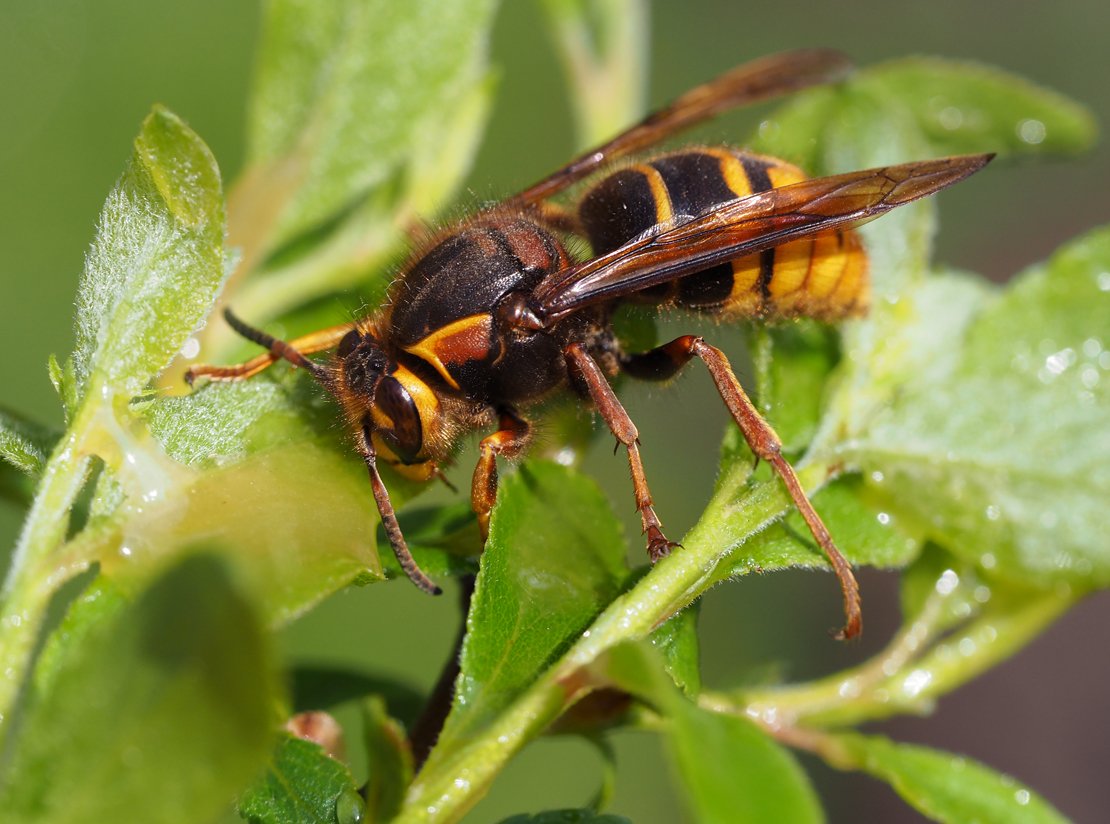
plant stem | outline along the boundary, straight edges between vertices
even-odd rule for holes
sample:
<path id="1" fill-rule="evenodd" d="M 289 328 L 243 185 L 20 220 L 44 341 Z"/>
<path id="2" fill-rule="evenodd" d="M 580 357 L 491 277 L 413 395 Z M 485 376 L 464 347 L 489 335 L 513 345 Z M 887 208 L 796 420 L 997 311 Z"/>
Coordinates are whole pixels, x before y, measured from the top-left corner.
<path id="1" fill-rule="evenodd" d="M 630 590 L 613 601 L 568 652 L 486 729 L 463 741 L 440 741 L 410 788 L 405 808 L 397 822 L 456 821 L 472 807 L 508 760 L 571 705 L 595 687 L 583 670 L 608 650 L 623 642 L 646 638 L 651 631 L 693 601 L 712 583 L 715 566 L 744 540 L 789 511 L 790 499 L 777 479 L 757 485 L 738 501 L 730 484 L 723 484 L 698 523 L 683 540 L 683 548 L 661 561 Z M 827 466 L 809 466 L 798 473 L 804 486 L 810 491 L 830 479 Z"/>
<path id="2" fill-rule="evenodd" d="M 415 770 L 420 770 L 436 742 L 450 711 L 456 680 L 460 671 L 460 655 L 466 635 L 466 621 L 475 585 L 475 575 L 466 575 L 459 578 L 460 590 L 459 596 L 461 619 L 455 642 L 432 691 L 420 715 L 413 724 L 410 738 Z"/>
<path id="3" fill-rule="evenodd" d="M 729 696 L 704 694 L 701 703 L 711 710 L 739 712 L 770 727 L 806 725 L 822 727 L 852 725 L 901 713 L 920 713 L 929 710 L 935 700 L 982 673 L 1028 643 L 1064 613 L 1080 597 L 1078 593 L 1051 591 L 1027 598 L 1018 606 L 986 611 L 943 640 L 933 644 L 940 631 L 944 605 L 941 598 L 929 599 L 917 620 L 900 632 L 882 653 L 858 667 L 810 683 L 745 694 L 739 704 Z"/>
<path id="4" fill-rule="evenodd" d="M 11 565 L 0 598 L 0 729 L 4 728 L 27 676 L 28 668 L 50 600 L 57 588 L 76 572 L 68 565 L 53 570 L 51 554 L 64 540 L 69 522 L 69 512 L 87 477 L 89 459 L 81 450 L 81 433 L 88 423 L 89 414 L 78 415 L 68 435 L 58 444 L 50 458 L 12 556 Z"/>
<path id="5" fill-rule="evenodd" d="M 634 122 L 644 112 L 648 15 L 644 0 L 601 0 L 588 5 L 580 0 L 546 0 L 543 5 L 555 35 L 556 45 L 572 90 L 570 99 L 574 108 L 577 135 L 576 142 L 580 148 L 596 145 Z"/>

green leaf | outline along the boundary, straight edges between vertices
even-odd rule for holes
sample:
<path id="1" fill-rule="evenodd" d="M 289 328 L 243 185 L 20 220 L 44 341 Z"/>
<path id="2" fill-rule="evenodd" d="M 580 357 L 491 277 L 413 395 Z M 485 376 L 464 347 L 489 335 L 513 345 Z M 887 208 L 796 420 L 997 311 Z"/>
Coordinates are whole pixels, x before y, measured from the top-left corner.
<path id="1" fill-rule="evenodd" d="M 206 144 L 177 117 L 163 108 L 155 108 L 143 123 L 130 164 L 104 205 L 93 246 L 88 254 L 77 297 L 76 342 L 71 364 L 79 397 L 85 396 L 92 380 L 112 394 L 134 397 L 161 371 L 201 323 L 224 279 L 224 208 L 218 167 Z"/>
<path id="2" fill-rule="evenodd" d="M 502 820 L 499 824 L 632 824 L 630 819 L 619 815 L 599 813 L 589 809 L 564 809 L 547 811 L 533 814 L 518 814 Z"/>
<path id="3" fill-rule="evenodd" d="M 926 710 L 937 698 L 954 690 L 1014 655 L 1042 633 L 1080 600 L 1083 594 L 1065 586 L 1047 590 L 1012 580 L 985 580 L 973 574 L 965 574 L 959 577 L 959 585 L 946 597 L 941 596 L 952 584 L 951 575 L 935 587 L 942 611 L 936 620 L 936 630 L 955 627 L 908 668 L 887 683 L 880 701 L 890 706 L 902 702 Z"/>
<path id="4" fill-rule="evenodd" d="M 295 373 L 280 381 L 261 377 L 247 381 L 210 383 L 187 395 L 157 397 L 141 408 L 141 414 L 165 453 L 179 463 L 200 468 L 227 466 L 266 449 L 309 437 L 322 439 L 333 432 L 339 411 L 315 382 Z"/>
<path id="5" fill-rule="evenodd" d="M 237 806 L 240 816 L 253 824 L 355 824 L 362 819 L 363 802 L 359 796 L 349 769 L 343 764 L 327 755 L 318 744 L 283 732 L 276 746 L 266 773 L 242 795 Z"/>
<path id="6" fill-rule="evenodd" d="M 687 696 L 696 697 L 701 689 L 700 660 L 699 645 L 697 633 L 697 623 L 701 602 L 697 602 L 666 622 L 651 634 L 649 641 L 662 655 L 664 667 L 675 683 Z"/>
<path id="7" fill-rule="evenodd" d="M 751 148 L 794 162 L 811 175 L 836 173 L 922 158 L 928 154 L 926 141 L 912 114 L 901 101 L 874 77 L 876 69 L 860 70 L 842 84 L 812 89 L 794 96 L 761 124 Z"/>
<path id="8" fill-rule="evenodd" d="M 918 540 L 903 529 L 894 515 L 870 502 L 862 480 L 855 476 L 845 476 L 823 487 L 813 498 L 814 505 L 842 551 L 852 564 L 891 568 L 902 566 L 917 555 L 920 545 Z M 714 572 L 714 580 L 722 580 L 734 576 L 785 568 L 827 568 L 828 564 L 799 515 L 793 510 L 787 517 L 752 536 L 737 548 Z"/>
<path id="9" fill-rule="evenodd" d="M 690 704 L 672 714 L 671 744 L 695 820 L 702 822 L 765 822 L 770 821 L 819 822 L 824 820 L 818 799 L 800 767 L 791 755 L 745 718 L 708 712 Z"/>
<path id="10" fill-rule="evenodd" d="M 856 767 L 888 783 L 912 806 L 927 817 L 940 822 L 968 821 L 1003 824 L 1018 821 L 1034 824 L 1038 822 L 1066 822 L 1065 818 L 1040 796 L 1008 776 L 996 772 L 972 760 L 924 747 L 895 743 L 881 736 L 843 735 L 832 738 L 836 746 L 843 749 Z"/>
<path id="11" fill-rule="evenodd" d="M 223 566 L 210 556 L 192 555 L 168 572 L 136 600 L 98 624 L 55 665 L 55 676 L 34 694 L 21 725 L 19 742 L 0 789 L 0 807 L 19 821 L 131 821 L 139 810 L 144 821 L 210 820 L 226 807 L 230 797 L 261 767 L 270 743 L 270 706 L 277 698 L 267 642 L 253 609 L 232 585 Z"/>
<path id="12" fill-rule="evenodd" d="M 60 435 L 49 428 L 24 419 L 0 407 L 0 458 L 27 475 L 34 477 L 39 475 L 45 467 L 47 457 Z"/>
<path id="13" fill-rule="evenodd" d="M 758 360 L 761 352 L 767 369 L 757 370 L 760 376 L 757 395 L 757 404 L 761 413 L 772 425 L 783 443 L 785 453 L 800 452 L 814 437 L 824 409 L 826 384 L 839 359 L 838 333 L 832 327 L 811 322 L 801 322 L 772 327 L 760 326 L 753 330 L 754 344 L 751 348 Z"/>
<path id="14" fill-rule="evenodd" d="M 974 62 L 922 57 L 914 57 L 881 64 L 868 70 L 868 77 L 899 98 L 912 112 L 935 153 L 953 154 L 992 151 L 1017 155 L 1043 152 L 1076 153 L 1090 148 L 1096 138 L 1097 128 L 1094 118 L 1087 109 L 1059 94 L 1012 74 Z"/>
<path id="15" fill-rule="evenodd" d="M 728 823 L 781 821 L 798 822 L 819 822 L 825 820 L 812 786 L 793 757 L 746 718 L 704 710 L 681 695 L 661 672 L 658 659 L 646 647 L 626 644 L 611 650 L 600 670 L 617 685 L 653 703 L 668 720 L 667 734 L 695 821 Z"/>
<path id="16" fill-rule="evenodd" d="M 269 624 L 284 624 L 330 594 L 358 579 L 363 581 L 383 578 L 375 547 L 378 514 L 362 467 L 336 450 L 309 440 L 264 450 L 234 464 L 201 472 L 179 472 L 154 500 L 130 514 L 121 542 L 107 544 L 99 558 L 104 574 L 139 582 L 201 532 L 236 551 L 227 557 L 258 594 Z"/>
<path id="17" fill-rule="evenodd" d="M 40 694 L 48 694 L 56 679 L 65 672 L 72 659 L 87 642 L 95 643 L 103 627 L 119 621 L 121 613 L 132 605 L 127 596 L 116 583 L 97 574 L 70 604 L 58 628 L 47 637 L 33 670 L 33 689 Z"/>
<path id="18" fill-rule="evenodd" d="M 1020 651 L 1083 597 L 1067 585 L 1047 590 L 1012 581 L 985 578 L 967 570 L 965 563 L 930 548 L 906 574 L 913 582 L 905 588 L 906 616 L 902 627 L 886 649 L 864 664 L 809 683 L 747 692 L 742 700 L 745 711 L 761 717 L 788 717 L 802 727 L 843 727 L 905 713 L 923 714 L 932 710 L 937 700 Z"/>
<path id="19" fill-rule="evenodd" d="M 912 335 L 931 334 L 951 352 L 927 370 L 909 371 L 890 403 L 845 451 L 849 460 L 882 481 L 873 486 L 888 505 L 952 551 L 1002 575 L 1018 576 L 1040 583 L 1061 579 L 1110 583 L 1110 548 L 1105 535 L 1105 503 L 1110 493 L 1110 362 L 1110 231 L 1103 228 L 1067 246 L 1046 263 L 1025 273 L 973 320 L 962 335 L 954 335 L 946 318 L 930 316 Z M 905 346 L 895 338 L 889 346 Z"/>
<path id="20" fill-rule="evenodd" d="M 263 247 L 271 249 L 305 231 L 324 224 L 399 171 L 412 147 L 425 132 L 441 133 L 443 113 L 483 76 L 484 48 L 495 4 L 492 0 L 400 4 L 383 0 L 353 0 L 324 4 L 292 0 L 271 0 L 267 6 L 248 126 L 248 167 L 239 190 L 253 191 L 255 201 L 274 212 L 262 218 L 274 222 Z"/>
<path id="21" fill-rule="evenodd" d="M 1007 154 L 1027 154 L 1043 152 L 1078 152 L 1091 147 L 1098 129 L 1089 111 L 1066 97 L 1002 70 L 972 62 L 930 57 L 913 57 L 881 63 L 856 72 L 848 81 L 835 87 L 816 88 L 795 96 L 763 123 L 752 148 L 791 160 L 813 174 L 849 170 L 847 164 L 877 152 L 903 162 L 928 156 L 992 151 Z"/>
<path id="22" fill-rule="evenodd" d="M 554 463 L 530 462 L 502 480 L 491 528 L 471 604 L 453 708 L 437 747 L 469 735 L 506 707 L 575 640 L 619 590 L 627 575 L 622 534 L 603 493 L 588 479 Z"/>
<path id="23" fill-rule="evenodd" d="M 72 359 L 67 361 L 67 367 L 63 367 L 59 362 L 56 355 L 52 353 L 48 356 L 47 365 L 47 372 L 52 385 L 61 402 L 65 420 L 68 425 L 74 416 L 78 405 L 78 392 Z"/>
<path id="24" fill-rule="evenodd" d="M 363 703 L 364 713 L 365 743 L 369 765 L 369 776 L 365 792 L 369 822 L 391 821 L 401 810 L 407 788 L 411 782 L 414 771 L 412 751 L 404 729 L 398 722 L 389 716 L 383 698 L 374 696 Z"/>

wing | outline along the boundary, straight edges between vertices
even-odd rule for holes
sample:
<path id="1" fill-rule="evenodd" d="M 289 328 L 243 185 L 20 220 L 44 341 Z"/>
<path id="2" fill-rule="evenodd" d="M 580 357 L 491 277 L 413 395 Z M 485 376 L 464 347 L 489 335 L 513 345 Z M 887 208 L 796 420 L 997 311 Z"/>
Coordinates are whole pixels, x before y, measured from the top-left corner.
<path id="1" fill-rule="evenodd" d="M 747 63 L 687 92 L 666 107 L 657 111 L 610 141 L 581 155 L 553 174 L 509 199 L 506 203 L 518 206 L 533 204 L 549 198 L 592 173 L 606 163 L 644 149 L 679 131 L 729 109 L 792 92 L 809 86 L 832 82 L 845 76 L 852 66 L 846 57 L 834 50 L 808 49 L 781 53 Z"/>
<path id="2" fill-rule="evenodd" d="M 664 225 L 604 255 L 548 276 L 535 288 L 529 306 L 545 326 L 588 306 L 608 301 L 797 239 L 866 222 L 896 207 L 931 194 L 965 178 L 982 168 L 994 155 L 981 154 L 909 163 L 808 180 L 723 203 L 710 211 L 679 224 Z"/>

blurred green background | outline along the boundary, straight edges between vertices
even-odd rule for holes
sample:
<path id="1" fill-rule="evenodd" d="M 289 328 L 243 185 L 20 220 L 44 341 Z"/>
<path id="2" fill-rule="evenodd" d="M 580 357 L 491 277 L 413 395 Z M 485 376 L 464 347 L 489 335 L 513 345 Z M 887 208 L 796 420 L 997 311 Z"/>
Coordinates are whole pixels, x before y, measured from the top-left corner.
<path id="1" fill-rule="evenodd" d="M 162 102 L 185 118 L 213 148 L 228 181 L 242 163 L 243 115 L 260 15 L 253 2 L 142 3 L 135 0 L 57 0 L 21 5 L 8 0 L 0 14 L 0 192 L 0 279 L 0 404 L 36 419 L 60 424 L 60 411 L 46 375 L 46 356 L 69 351 L 75 285 L 101 204 L 127 159 L 139 123 L 154 102 Z M 656 105 L 750 57 L 801 46 L 833 46 L 863 63 L 918 53 L 967 58 L 1008 68 L 1091 106 L 1104 126 L 1110 121 L 1109 60 L 1110 8 L 1103 0 L 977 4 L 947 0 L 901 4 L 691 0 L 652 3 L 649 99 Z M 1110 756 L 1106 730 L 1110 717 L 1102 687 L 1110 678 L 1108 657 L 1095 652 L 1110 612 L 1106 596 L 1089 600 L 1024 654 L 944 702 L 935 717 L 883 725 L 893 735 L 965 752 L 1018 776 L 1078 820 L 1096 820 L 1110 805 L 1110 790 L 1102 774 Z M 702 620 L 707 684 L 735 684 L 739 678 L 806 677 L 855 662 L 883 643 L 897 624 L 895 577 L 878 573 L 863 574 L 869 625 L 865 642 L 847 647 L 829 641 L 824 630 L 836 624 L 839 598 L 831 576 L 787 574 L 727 586 L 707 597 Z M 1001 281 L 1087 228 L 1110 221 L 1110 153 L 1102 147 L 1084 158 L 996 166 L 943 196 L 940 259 Z M 544 21 L 532 0 L 505 0 L 492 44 L 502 80 L 489 132 L 462 202 L 465 206 L 518 189 L 566 161 L 573 148 L 569 106 Z M 285 632 L 284 645 L 293 660 L 369 667 L 427 689 L 450 647 L 457 615 L 451 597 L 431 601 L 404 584 L 348 591 Z M 628 386 L 627 402 L 642 431 L 648 475 L 672 537 L 684 533 L 708 496 L 724 414 L 703 376 L 692 374 L 668 392 Z M 595 790 L 598 758 L 579 740 L 554 740 L 531 746 L 500 780 L 471 820 L 494 821 L 513 812 L 584 804 Z M 622 733 L 615 738 L 621 769 L 614 811 L 642 822 L 682 821 L 682 807 L 662 775 L 668 768 L 656 742 L 646 733 Z M 881 784 L 815 768 L 833 820 L 918 820 Z M 586 462 L 623 514 L 632 515 L 625 463 L 602 438 Z M 758 121 L 758 110 L 729 116 L 699 131 L 698 140 L 738 143 Z M 22 514 L 6 501 L 0 504 L 0 543 L 12 545 Z M 739 336 L 721 328 L 710 333 L 733 348 Z"/>

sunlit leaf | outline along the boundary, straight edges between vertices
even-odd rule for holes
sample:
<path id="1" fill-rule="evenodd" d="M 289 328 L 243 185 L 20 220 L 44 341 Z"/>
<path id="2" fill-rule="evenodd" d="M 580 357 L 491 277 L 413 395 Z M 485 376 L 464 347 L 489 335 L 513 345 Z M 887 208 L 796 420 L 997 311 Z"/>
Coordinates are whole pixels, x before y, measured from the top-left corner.
<path id="1" fill-rule="evenodd" d="M 292 0 L 272 0 L 267 5 L 261 49 L 248 126 L 248 167 L 242 188 L 263 187 L 271 196 L 255 198 L 259 206 L 278 210 L 267 218 L 275 226 L 264 245 L 271 249 L 347 209 L 359 197 L 397 172 L 422 130 L 441 131 L 435 120 L 482 75 L 483 50 L 495 3 L 491 0 L 402 4 L 381 0 L 353 0 L 324 4 Z"/>
<path id="2" fill-rule="evenodd" d="M 795 162 L 813 174 L 848 170 L 836 167 L 837 162 L 851 162 L 850 153 L 890 152 L 903 153 L 915 144 L 926 154 L 901 154 L 900 161 L 947 154 L 986 152 L 1025 154 L 1044 152 L 1077 152 L 1090 147 L 1097 129 L 1090 113 L 1081 105 L 1019 76 L 978 63 L 932 57 L 914 57 L 890 61 L 859 70 L 844 83 L 832 88 L 819 88 L 799 94 L 762 123 L 755 147 Z M 849 149 L 853 137 L 858 149 Z"/>
<path id="3" fill-rule="evenodd" d="M 375 533 L 379 518 L 362 468 L 338 452 L 310 440 L 264 451 L 232 465 L 197 473 L 181 471 L 162 496 L 131 514 L 119 544 L 110 544 L 99 559 L 105 575 L 139 579 L 200 533 L 236 549 L 229 558 L 255 587 L 268 621 L 279 626 L 352 581 L 381 579 L 382 575 L 375 548 Z"/>
<path id="4" fill-rule="evenodd" d="M 130 164 L 108 198 L 100 217 L 95 241 L 88 254 L 77 297 L 76 343 L 70 366 L 82 397 L 93 379 L 111 393 L 129 397 L 139 394 L 170 360 L 201 323 L 224 278 L 224 206 L 219 170 L 209 148 L 176 115 L 157 107 L 143 123 Z"/>
<path id="5" fill-rule="evenodd" d="M 157 397 L 142 409 L 142 414 L 155 437 L 167 454 L 177 462 L 202 468 L 226 466 L 263 449 L 296 440 L 325 435 L 335 427 L 337 410 L 312 381 L 298 380 L 276 381 L 261 377 L 248 381 L 207 384 L 188 395 Z"/>
<path id="6" fill-rule="evenodd" d="M 943 631 L 978 614 L 984 605 L 992 601 L 987 612 L 995 611 L 999 599 L 994 598 L 997 588 L 1005 601 L 1009 587 L 997 584 L 985 578 L 981 570 L 969 561 L 958 558 L 935 544 L 927 544 L 919 557 L 902 572 L 900 583 L 901 605 L 904 624 L 918 619 L 922 612 L 939 601 L 943 613 L 937 617 L 929 616 L 937 631 Z"/>
<path id="7" fill-rule="evenodd" d="M 813 498 L 814 505 L 842 551 L 853 564 L 890 568 L 904 565 L 918 553 L 919 541 L 902 529 L 896 517 L 869 501 L 862 482 L 858 477 L 844 477 L 822 488 Z M 791 567 L 827 568 L 828 564 L 801 517 L 792 511 L 785 519 L 768 527 L 744 541 L 714 573 L 715 581 L 733 576 Z"/>
<path id="8" fill-rule="evenodd" d="M 953 551 L 1003 575 L 1030 577 L 1041 582 L 1058 578 L 1110 582 L 1110 548 L 1105 535 L 1105 502 L 1110 494 L 1110 380 L 1106 348 L 1110 332 L 1110 231 L 1098 230 L 1064 248 L 1046 264 L 1028 271 L 956 335 L 933 334 L 953 352 L 929 369 L 908 371 L 891 402 L 845 451 L 882 482 L 874 486 L 893 510 L 913 520 L 920 529 Z M 931 314 L 916 334 L 928 334 Z M 948 322 L 942 314 L 934 321 L 947 330 Z"/>

